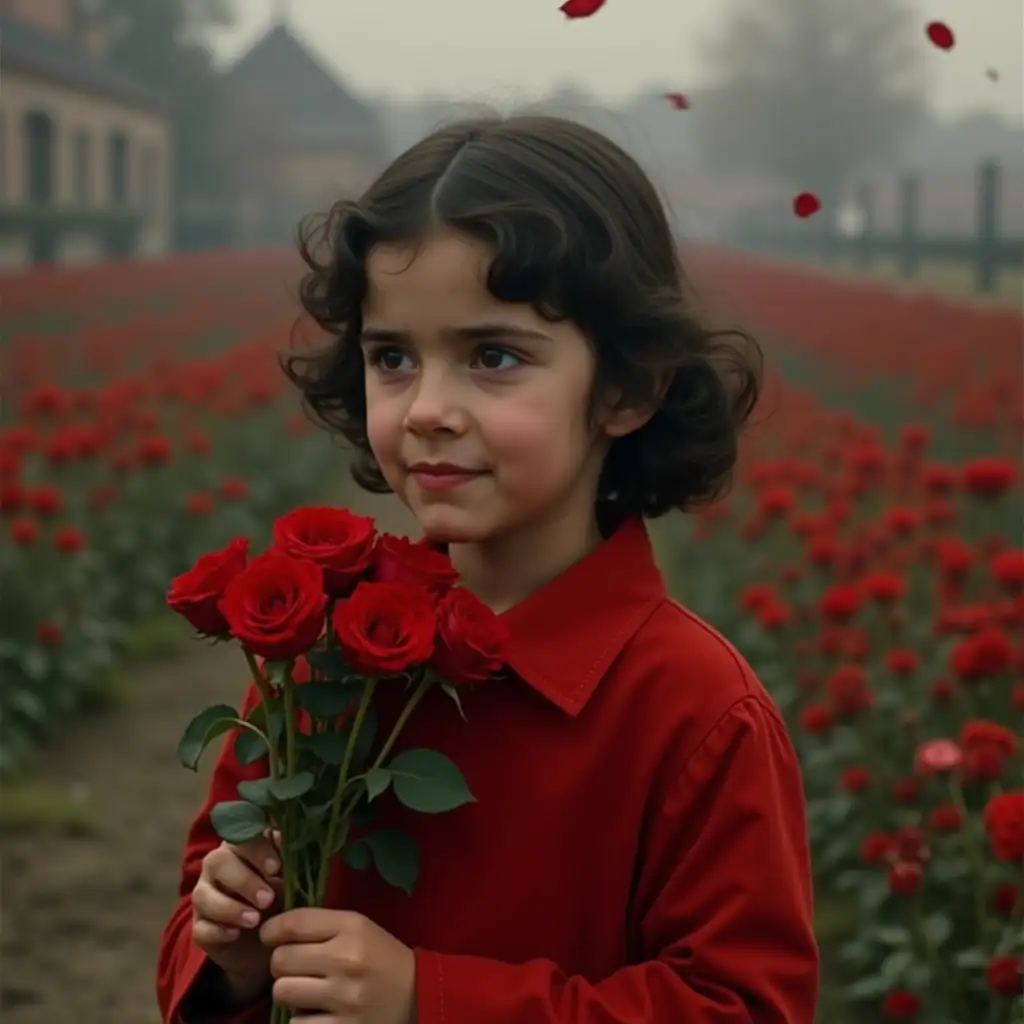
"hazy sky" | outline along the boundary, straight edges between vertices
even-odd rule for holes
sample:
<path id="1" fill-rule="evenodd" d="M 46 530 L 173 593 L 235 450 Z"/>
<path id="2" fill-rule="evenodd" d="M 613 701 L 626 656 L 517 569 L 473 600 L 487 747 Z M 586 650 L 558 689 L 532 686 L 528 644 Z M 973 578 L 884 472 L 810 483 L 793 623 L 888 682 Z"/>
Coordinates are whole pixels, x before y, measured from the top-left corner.
<path id="1" fill-rule="evenodd" d="M 470 101 L 515 105 L 573 79 L 600 98 L 617 100 L 647 85 L 671 86 L 684 91 L 699 86 L 706 67 L 700 57 L 700 33 L 712 27 L 726 0 L 612 0 L 590 20 L 570 22 L 557 10 L 561 0 L 235 0 L 239 27 L 221 40 L 217 51 L 227 58 L 236 54 L 267 29 L 276 7 L 285 5 L 292 28 L 356 89 L 368 94 L 388 93 L 408 97 L 431 92 L 449 94 Z M 1024 0 L 913 0 L 920 17 L 935 108 L 945 114 L 985 108 L 1021 122 L 1024 54 Z M 924 37 L 923 26 L 931 19 L 945 20 L 958 34 L 957 46 L 949 53 L 934 49 Z M 995 84 L 985 76 L 990 66 L 1000 73 Z M 850 0 L 859 3 L 884 3 L 888 0 Z"/>

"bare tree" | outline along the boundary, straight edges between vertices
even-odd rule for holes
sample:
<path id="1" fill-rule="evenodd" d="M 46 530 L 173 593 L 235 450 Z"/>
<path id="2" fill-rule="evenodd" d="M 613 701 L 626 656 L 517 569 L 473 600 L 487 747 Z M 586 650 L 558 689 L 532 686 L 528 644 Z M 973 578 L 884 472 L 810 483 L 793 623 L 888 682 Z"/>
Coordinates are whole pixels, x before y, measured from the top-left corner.
<path id="1" fill-rule="evenodd" d="M 926 45 L 922 29 L 905 0 L 734 0 L 718 34 L 705 43 L 713 69 L 713 84 L 693 107 L 694 133 L 699 157 L 716 171 L 736 169 L 762 171 L 799 189 L 814 190 L 829 205 L 837 200 L 845 180 L 863 164 L 896 155 L 902 138 L 926 112 L 920 57 Z"/>

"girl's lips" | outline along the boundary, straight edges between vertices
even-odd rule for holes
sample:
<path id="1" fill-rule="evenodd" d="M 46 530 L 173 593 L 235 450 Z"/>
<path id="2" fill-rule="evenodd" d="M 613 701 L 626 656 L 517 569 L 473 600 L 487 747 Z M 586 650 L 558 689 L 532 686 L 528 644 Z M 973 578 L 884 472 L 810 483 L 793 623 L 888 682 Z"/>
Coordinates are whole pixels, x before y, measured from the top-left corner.
<path id="1" fill-rule="evenodd" d="M 442 491 L 451 489 L 465 484 L 484 474 L 478 471 L 452 470 L 439 471 L 422 469 L 418 470 L 413 469 L 410 473 L 416 482 L 422 489 L 432 491 Z"/>

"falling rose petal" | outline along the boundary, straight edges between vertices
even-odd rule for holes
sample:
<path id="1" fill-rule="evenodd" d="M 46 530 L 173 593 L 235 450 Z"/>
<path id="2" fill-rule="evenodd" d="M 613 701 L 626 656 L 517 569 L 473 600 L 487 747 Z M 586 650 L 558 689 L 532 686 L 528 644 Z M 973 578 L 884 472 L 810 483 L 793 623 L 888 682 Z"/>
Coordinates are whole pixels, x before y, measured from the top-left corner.
<path id="1" fill-rule="evenodd" d="M 664 93 L 665 100 L 676 110 L 686 110 L 690 108 L 690 104 L 689 100 L 684 94 L 677 92 Z"/>
<path id="2" fill-rule="evenodd" d="M 989 68 L 986 72 L 986 76 L 990 81 L 995 82 L 999 81 L 999 74 L 997 70 L 993 68 Z"/>
<path id="3" fill-rule="evenodd" d="M 949 50 L 953 48 L 955 41 L 954 33 L 948 25 L 943 22 L 938 21 L 934 21 L 927 24 L 926 31 L 929 40 L 937 47 L 944 50 Z"/>
<path id="4" fill-rule="evenodd" d="M 581 19 L 589 17 L 598 12 L 604 5 L 607 0 L 567 0 L 558 8 L 568 19 Z"/>
<path id="5" fill-rule="evenodd" d="M 796 216 L 800 218 L 809 218 L 821 209 L 821 204 L 819 199 L 814 193 L 808 192 L 802 192 L 795 197 L 793 201 L 793 210 Z"/>

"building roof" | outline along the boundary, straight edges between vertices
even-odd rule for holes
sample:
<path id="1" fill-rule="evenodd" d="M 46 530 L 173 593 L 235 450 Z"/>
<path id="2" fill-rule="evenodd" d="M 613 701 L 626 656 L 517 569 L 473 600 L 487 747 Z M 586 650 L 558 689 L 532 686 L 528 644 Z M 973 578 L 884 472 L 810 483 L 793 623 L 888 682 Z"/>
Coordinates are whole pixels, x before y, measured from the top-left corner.
<path id="1" fill-rule="evenodd" d="M 379 147 L 383 131 L 375 110 L 355 97 L 283 24 L 276 24 L 229 70 L 228 80 L 231 91 L 255 103 L 265 96 L 268 106 L 281 120 L 281 126 L 291 141 L 304 146 Z"/>
<path id="2" fill-rule="evenodd" d="M 5 69 L 18 69 L 50 79 L 84 91 L 105 95 L 126 105 L 141 106 L 162 111 L 168 109 L 167 99 L 130 74 L 108 62 L 97 59 L 71 41 L 45 32 L 0 12 L 0 61 Z"/>

